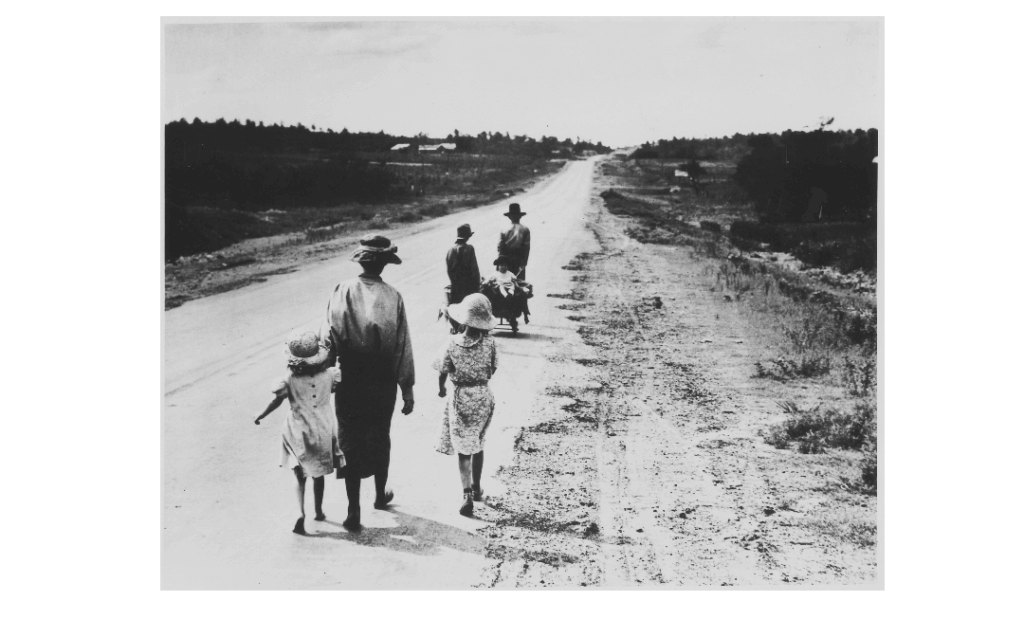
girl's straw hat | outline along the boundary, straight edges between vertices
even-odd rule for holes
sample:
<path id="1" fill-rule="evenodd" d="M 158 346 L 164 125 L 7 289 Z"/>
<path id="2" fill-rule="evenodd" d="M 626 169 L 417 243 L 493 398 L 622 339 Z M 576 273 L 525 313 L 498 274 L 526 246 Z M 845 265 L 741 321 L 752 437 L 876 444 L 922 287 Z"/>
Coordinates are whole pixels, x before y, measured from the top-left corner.
<path id="1" fill-rule="evenodd" d="M 313 331 L 307 331 L 295 336 L 287 343 L 290 355 L 288 365 L 292 366 L 303 365 L 309 367 L 314 367 L 322 364 L 328 359 L 328 350 L 321 346 L 318 336 Z"/>
<path id="2" fill-rule="evenodd" d="M 461 303 L 453 304 L 448 307 L 448 313 L 450 318 L 463 325 L 486 331 L 493 329 L 495 325 L 495 320 L 491 312 L 491 304 L 487 297 L 479 293 L 474 293 L 465 297 Z"/>

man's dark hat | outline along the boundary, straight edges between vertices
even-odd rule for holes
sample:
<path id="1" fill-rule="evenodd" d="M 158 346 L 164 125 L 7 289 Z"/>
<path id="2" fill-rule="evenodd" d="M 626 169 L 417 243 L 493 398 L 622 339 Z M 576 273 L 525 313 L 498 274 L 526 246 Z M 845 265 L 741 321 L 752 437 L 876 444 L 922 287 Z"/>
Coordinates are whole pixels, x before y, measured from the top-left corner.
<path id="1" fill-rule="evenodd" d="M 504 213 L 504 216 L 513 217 L 520 217 L 526 215 L 526 213 L 521 211 L 520 205 L 517 203 L 511 203 L 509 206 L 509 211 L 506 213 Z"/>
<path id="2" fill-rule="evenodd" d="M 471 230 L 471 226 L 468 224 L 464 224 L 459 226 L 457 230 L 457 234 L 458 238 L 468 238 L 475 234 Z"/>

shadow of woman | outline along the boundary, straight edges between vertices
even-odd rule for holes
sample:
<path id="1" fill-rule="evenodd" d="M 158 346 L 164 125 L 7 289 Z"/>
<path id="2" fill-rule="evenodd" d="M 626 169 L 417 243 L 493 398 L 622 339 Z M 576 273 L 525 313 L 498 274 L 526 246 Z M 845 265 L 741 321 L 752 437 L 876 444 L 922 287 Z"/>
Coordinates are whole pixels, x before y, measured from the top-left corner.
<path id="1" fill-rule="evenodd" d="M 354 532 L 343 531 L 310 533 L 308 537 L 349 541 L 366 546 L 381 547 L 396 551 L 424 555 L 434 555 L 439 553 L 442 547 L 474 554 L 484 554 L 486 539 L 459 528 L 424 518 L 407 514 L 393 508 L 388 511 L 397 518 L 398 526 L 386 528 L 363 527 L 360 531 Z M 325 523 L 341 529 L 341 523 L 326 521 Z"/>

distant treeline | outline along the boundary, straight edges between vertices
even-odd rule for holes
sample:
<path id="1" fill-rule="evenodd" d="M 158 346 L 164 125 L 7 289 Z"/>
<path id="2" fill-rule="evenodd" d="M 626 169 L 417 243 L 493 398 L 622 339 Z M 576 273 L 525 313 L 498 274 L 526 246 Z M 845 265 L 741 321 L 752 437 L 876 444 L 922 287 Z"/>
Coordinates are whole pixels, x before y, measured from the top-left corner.
<path id="1" fill-rule="evenodd" d="M 456 143 L 458 152 L 545 156 L 556 150 L 568 149 L 577 154 L 589 149 L 603 154 L 612 150 L 600 142 L 543 137 L 539 140 L 523 135 L 513 137 L 507 133 L 485 131 L 474 136 L 461 134 L 457 129 L 443 138 L 432 138 L 422 134 L 414 136 L 397 136 L 384 133 L 360 132 L 352 133 L 347 130 L 318 129 L 315 125 L 308 128 L 301 124 L 286 126 L 272 124 L 268 126 L 251 120 L 226 122 L 222 119 L 207 124 L 197 118 L 190 123 L 183 119 L 167 124 L 165 128 L 165 147 L 169 156 L 178 153 L 186 153 L 189 148 L 201 145 L 210 150 L 277 153 L 286 152 L 305 152 L 316 150 L 340 153 L 372 153 L 388 151 L 392 146 L 400 143 L 433 144 L 444 142 Z"/>
<path id="2" fill-rule="evenodd" d="M 221 208 L 260 209 L 279 207 L 331 205 L 352 201 L 379 201 L 393 192 L 397 177 L 369 155 L 388 152 L 393 145 L 401 143 L 428 144 L 446 141 L 457 143 L 457 153 L 521 156 L 540 159 L 558 152 L 582 153 L 585 149 L 606 152 L 612 150 L 599 142 L 561 140 L 547 136 L 538 141 L 525 136 L 514 137 L 498 132 L 466 136 L 456 131 L 444 139 L 429 138 L 423 135 L 407 137 L 376 133 L 323 130 L 298 124 L 293 126 L 266 125 L 249 120 L 205 123 L 197 119 L 190 123 L 183 119 L 165 125 L 165 193 L 168 204 L 209 206 Z"/>
<path id="3" fill-rule="evenodd" d="M 721 138 L 659 140 L 656 144 L 646 143 L 631 156 L 638 159 L 650 158 L 736 162 L 735 180 L 751 199 L 765 221 L 808 221 L 812 218 L 826 220 L 865 220 L 875 217 L 877 196 L 877 165 L 873 160 L 878 156 L 878 130 L 834 131 L 817 130 L 809 132 L 786 131 L 780 134 L 735 135 Z"/>

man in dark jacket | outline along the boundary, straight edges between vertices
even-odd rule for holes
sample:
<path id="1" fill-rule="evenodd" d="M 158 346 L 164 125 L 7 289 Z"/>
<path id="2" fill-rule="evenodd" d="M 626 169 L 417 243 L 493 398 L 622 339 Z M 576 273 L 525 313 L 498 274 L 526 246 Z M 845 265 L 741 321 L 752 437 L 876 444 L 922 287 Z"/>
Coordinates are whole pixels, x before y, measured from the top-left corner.
<path id="1" fill-rule="evenodd" d="M 447 254 L 446 260 L 448 276 L 451 284 L 450 303 L 460 303 L 467 295 L 480 292 L 480 274 L 474 247 L 468 244 L 468 239 L 474 234 L 469 224 L 462 224 L 457 230 L 457 237 L 455 245 L 450 248 Z"/>
<path id="2" fill-rule="evenodd" d="M 467 295 L 480 292 L 480 275 L 474 247 L 468 244 L 468 239 L 474 234 L 469 224 L 462 224 L 457 230 L 457 237 L 455 245 L 450 248 L 446 257 L 447 270 L 450 282 L 448 293 L 448 304 L 460 303 Z M 456 333 L 461 327 L 449 317 L 452 334 Z M 438 316 L 446 314 L 446 310 L 442 309 Z"/>
<path id="3" fill-rule="evenodd" d="M 511 203 L 505 216 L 509 217 L 512 224 L 510 228 L 500 234 L 498 246 L 498 255 L 506 257 L 509 271 L 513 272 L 519 280 L 526 281 L 526 267 L 530 252 L 530 232 L 529 228 L 521 224 L 520 220 L 526 213 L 521 211 L 519 203 Z M 524 322 L 529 324 L 529 311 L 527 302 L 523 299 Z"/>

